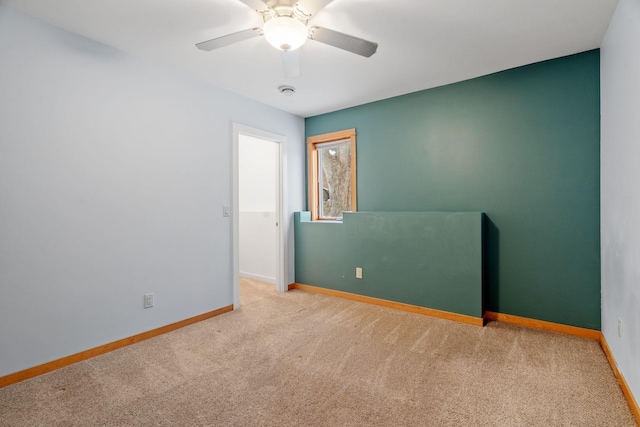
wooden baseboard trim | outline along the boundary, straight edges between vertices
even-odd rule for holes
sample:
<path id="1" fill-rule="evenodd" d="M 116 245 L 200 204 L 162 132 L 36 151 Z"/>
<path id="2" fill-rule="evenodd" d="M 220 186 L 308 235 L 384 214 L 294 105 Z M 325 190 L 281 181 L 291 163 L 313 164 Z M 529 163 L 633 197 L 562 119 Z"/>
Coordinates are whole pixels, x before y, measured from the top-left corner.
<path id="1" fill-rule="evenodd" d="M 584 328 L 550 322 L 507 314 L 492 312 L 488 311 L 483 315 L 486 320 L 496 321 L 506 323 L 537 329 L 561 333 L 591 339 L 600 340 L 601 335 L 600 331 Z"/>
<path id="2" fill-rule="evenodd" d="M 148 331 L 129 337 L 103 345 L 68 356 L 40 365 L 17 372 L 6 376 L 0 377 L 0 388 L 26 380 L 73 364 L 116 350 L 181 328 L 219 315 L 233 310 L 233 305 L 229 305 L 216 310 Z"/>
<path id="3" fill-rule="evenodd" d="M 634 397 L 624 377 L 618 368 L 617 364 L 608 344 L 603 334 L 600 334 L 600 343 L 603 350 L 616 377 L 631 411 L 635 418 L 637 424 L 640 426 L 640 407 Z"/>
<path id="4" fill-rule="evenodd" d="M 366 296 L 314 286 L 297 283 L 289 284 L 289 290 L 295 289 L 332 296 L 355 301 L 362 302 L 394 309 L 452 321 L 478 326 L 484 326 L 484 319 L 480 317 L 476 317 L 454 313 L 397 302 Z"/>

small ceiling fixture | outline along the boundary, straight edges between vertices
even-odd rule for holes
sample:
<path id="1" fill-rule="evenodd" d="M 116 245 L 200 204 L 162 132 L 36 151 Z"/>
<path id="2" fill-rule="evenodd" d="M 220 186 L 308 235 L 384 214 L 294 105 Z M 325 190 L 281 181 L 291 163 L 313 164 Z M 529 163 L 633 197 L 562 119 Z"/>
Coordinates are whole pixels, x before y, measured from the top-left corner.
<path id="1" fill-rule="evenodd" d="M 284 94 L 286 96 L 292 96 L 295 92 L 295 88 L 291 86 L 285 85 L 284 86 L 280 86 L 278 89 L 280 93 Z"/>

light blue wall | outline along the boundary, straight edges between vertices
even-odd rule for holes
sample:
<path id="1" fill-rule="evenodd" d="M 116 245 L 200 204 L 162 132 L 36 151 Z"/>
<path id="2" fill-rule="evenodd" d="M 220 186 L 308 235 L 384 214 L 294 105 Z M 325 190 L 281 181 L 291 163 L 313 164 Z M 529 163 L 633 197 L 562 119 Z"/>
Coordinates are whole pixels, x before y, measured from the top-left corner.
<path id="1" fill-rule="evenodd" d="M 619 4 L 602 45 L 602 91 L 602 314 L 602 330 L 621 371 L 636 398 L 636 402 L 640 402 L 640 197 L 640 18 L 640 3 L 636 0 L 620 0 Z M 618 336 L 618 319 L 622 320 L 622 334 Z"/>
<path id="2" fill-rule="evenodd" d="M 598 50 L 522 67 L 475 79 L 305 119 L 307 136 L 352 128 L 357 130 L 358 207 L 360 211 L 477 211 L 486 213 L 487 310 L 595 329 L 600 327 L 599 151 L 600 133 L 599 55 Z"/>
<path id="3" fill-rule="evenodd" d="M 288 206 L 285 226 L 293 228 L 291 212 L 304 208 L 304 120 L 160 67 L 154 66 L 111 48 L 45 24 L 0 5 L 0 372 L 1 376 L 232 304 L 231 219 L 222 217 L 222 205 L 231 205 L 232 120 L 288 137 Z M 143 293 L 155 292 L 155 308 L 143 310 Z M 293 281 L 293 241 L 289 244 L 289 280 Z"/>

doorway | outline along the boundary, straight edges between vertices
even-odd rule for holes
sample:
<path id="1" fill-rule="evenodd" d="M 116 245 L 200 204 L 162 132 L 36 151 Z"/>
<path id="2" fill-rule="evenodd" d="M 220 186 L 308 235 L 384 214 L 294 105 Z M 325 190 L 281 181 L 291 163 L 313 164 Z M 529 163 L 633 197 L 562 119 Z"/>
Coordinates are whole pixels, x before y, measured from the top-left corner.
<path id="1" fill-rule="evenodd" d="M 283 193 L 283 157 L 285 140 L 283 136 L 239 124 L 233 123 L 233 206 L 232 211 L 233 233 L 233 294 L 234 310 L 240 306 L 240 276 L 274 284 L 277 291 L 285 291 L 285 257 L 283 215 L 284 198 Z"/>

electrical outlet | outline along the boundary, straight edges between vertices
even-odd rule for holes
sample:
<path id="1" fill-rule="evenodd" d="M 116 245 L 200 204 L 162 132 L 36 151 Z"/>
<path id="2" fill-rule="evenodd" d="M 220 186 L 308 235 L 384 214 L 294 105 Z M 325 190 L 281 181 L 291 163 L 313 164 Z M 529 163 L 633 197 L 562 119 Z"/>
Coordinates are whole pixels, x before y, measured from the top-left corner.
<path id="1" fill-rule="evenodd" d="M 358 267 L 356 267 L 356 278 L 358 279 L 362 279 L 363 277 L 363 273 L 362 268 Z"/>
<path id="2" fill-rule="evenodd" d="M 150 308 L 154 306 L 154 293 L 144 294 L 144 308 Z"/>
<path id="3" fill-rule="evenodd" d="M 621 318 L 618 318 L 618 337 L 622 338 L 623 328 L 623 323 Z"/>

